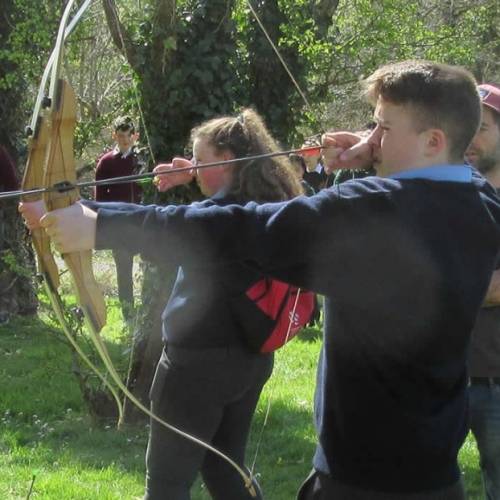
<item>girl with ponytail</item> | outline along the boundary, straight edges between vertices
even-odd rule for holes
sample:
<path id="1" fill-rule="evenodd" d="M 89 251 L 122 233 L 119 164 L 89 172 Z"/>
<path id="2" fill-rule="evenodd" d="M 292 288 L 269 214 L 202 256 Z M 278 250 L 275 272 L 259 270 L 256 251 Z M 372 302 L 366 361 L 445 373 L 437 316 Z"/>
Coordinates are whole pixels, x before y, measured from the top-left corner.
<path id="1" fill-rule="evenodd" d="M 245 459 L 245 449 L 253 415 L 261 392 L 272 371 L 273 353 L 261 353 L 250 347 L 246 337 L 254 305 L 244 292 L 262 278 L 261 274 L 240 264 L 214 266 L 208 269 L 197 267 L 195 252 L 179 270 L 172 293 L 163 315 L 163 331 L 165 347 L 157 369 L 151 392 L 152 408 L 155 413 L 174 425 L 211 443 L 243 466 Z M 278 146 L 255 111 L 246 109 L 236 116 L 211 119 L 192 130 L 193 160 L 175 158 L 172 163 L 156 166 L 158 190 L 163 191 L 196 178 L 201 190 L 209 198 L 201 203 L 206 206 L 284 201 L 302 194 L 301 184 L 287 158 L 279 157 L 262 159 L 196 170 L 197 165 L 278 151 Z M 147 456 L 146 500 L 186 500 L 199 471 L 212 498 L 219 500 L 248 500 L 250 495 L 238 474 L 217 456 L 179 437 L 152 421 Z M 174 174 L 162 175 L 170 169 L 191 166 L 191 170 Z M 206 234 L 206 251 L 210 252 L 210 235 Z"/>

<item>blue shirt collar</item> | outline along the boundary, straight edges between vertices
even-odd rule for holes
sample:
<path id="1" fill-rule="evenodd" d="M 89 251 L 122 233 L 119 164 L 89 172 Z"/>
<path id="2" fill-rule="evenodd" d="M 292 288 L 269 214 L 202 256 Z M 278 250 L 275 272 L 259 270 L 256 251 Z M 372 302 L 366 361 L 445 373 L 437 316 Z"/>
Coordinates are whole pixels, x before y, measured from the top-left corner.
<path id="1" fill-rule="evenodd" d="M 442 181 L 468 183 L 472 182 L 472 168 L 468 165 L 456 165 L 444 164 L 421 168 L 416 168 L 395 173 L 387 177 L 394 179 L 421 179 L 437 181 Z"/>

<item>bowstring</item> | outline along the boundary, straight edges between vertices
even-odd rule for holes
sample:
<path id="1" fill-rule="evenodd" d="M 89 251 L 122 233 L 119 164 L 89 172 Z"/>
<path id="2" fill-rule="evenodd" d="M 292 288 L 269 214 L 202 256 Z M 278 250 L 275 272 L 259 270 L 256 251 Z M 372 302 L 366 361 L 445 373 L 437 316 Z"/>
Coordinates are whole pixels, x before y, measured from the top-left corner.
<path id="1" fill-rule="evenodd" d="M 133 70 L 131 68 L 131 81 L 136 105 L 146 140 L 147 149 L 154 166 L 156 164 L 156 160 L 151 143 L 149 134 L 140 100 L 136 82 L 133 74 Z M 134 305 L 132 321 L 125 319 L 132 342 L 132 347 L 129 355 L 127 377 L 128 378 L 133 361 L 135 338 L 135 333 L 138 329 L 140 318 L 139 308 Z M 111 10 L 114 17 L 115 24 L 121 44 L 121 49 L 119 53 L 124 62 L 128 64 L 127 58 L 124 53 L 125 49 L 125 39 L 121 27 L 121 22 L 116 11 L 117 8 L 116 3 Z"/>
<path id="2" fill-rule="evenodd" d="M 137 109 L 139 113 L 140 119 L 146 138 L 146 142 L 149 153 L 153 164 L 157 164 L 156 163 L 155 155 L 150 141 L 150 137 L 147 125 L 145 120 L 143 110 L 140 101 L 139 94 L 136 82 L 132 74 L 132 85 L 134 92 L 134 96 L 136 103 Z M 119 18 L 115 8 L 111 8 L 115 20 L 115 24 L 117 29 L 121 44 L 122 50 L 119 50 L 120 55 L 124 61 L 128 66 L 128 62 L 124 53 L 125 47 L 125 41 L 121 27 L 121 22 Z M 116 7 L 116 4 L 113 6 Z"/>
<path id="3" fill-rule="evenodd" d="M 308 110 L 314 115 L 314 110 L 311 104 L 289 68 L 276 45 L 273 41 L 252 4 L 250 0 L 246 0 L 246 3 L 260 28 L 268 41 L 283 67 L 305 104 Z M 255 453 L 250 472 L 252 476 L 254 476 L 254 472 L 264 433 L 269 418 L 272 400 L 276 384 L 272 384 L 269 394 L 266 410 L 262 427 L 260 431 Z M 285 344 L 288 342 L 301 290 L 302 289 L 298 288 L 296 297 L 292 312 L 290 316 L 287 332 L 285 339 Z"/>
<path id="4" fill-rule="evenodd" d="M 265 428 L 267 424 L 270 413 L 271 405 L 276 387 L 276 383 L 273 383 L 270 388 L 264 418 L 263 424 L 259 433 L 259 437 L 257 442 L 256 449 L 252 463 L 250 471 L 252 476 L 255 476 L 254 472 L 258 456 L 263 438 Z M 301 288 L 298 288 L 292 311 L 291 311 L 286 335 L 285 340 L 283 346 L 287 344 L 289 340 L 291 332 L 292 325 L 295 317 L 296 310 L 300 296 L 301 292 Z"/>
<path id="5" fill-rule="evenodd" d="M 172 431 L 175 432 L 197 444 L 214 453 L 231 465 L 239 474 L 242 478 L 251 496 L 255 498 L 256 494 L 253 485 L 253 478 L 252 474 L 248 475 L 245 472 L 238 464 L 229 457 L 211 445 L 195 437 L 180 430 L 161 419 L 151 411 L 146 408 L 137 400 L 131 397 L 132 395 L 123 384 L 120 387 L 131 400 L 134 403 L 144 412 L 156 421 Z M 133 77 L 132 82 L 137 105 L 144 129 L 148 148 L 154 163 L 156 163 L 154 154 L 151 145 L 141 105 L 139 100 L 138 91 Z M 125 56 L 122 51 L 125 49 L 125 42 L 121 28 L 121 24 L 115 9 L 112 9 L 122 48 L 121 55 L 126 60 Z M 138 310 L 135 317 L 138 318 Z"/>
<path id="6" fill-rule="evenodd" d="M 288 66 L 284 60 L 280 52 L 270 36 L 253 6 L 250 0 L 245 0 L 248 6 L 255 19 L 272 48 L 286 72 L 306 105 L 310 112 L 313 113 L 313 108 Z"/>
<path id="7" fill-rule="evenodd" d="M 146 143 L 153 165 L 156 165 L 156 158 L 151 143 L 148 128 L 144 116 L 143 110 L 141 105 L 136 81 L 133 74 L 132 75 L 131 82 L 132 84 L 136 105 L 146 140 Z M 121 22 L 116 11 L 116 3 L 111 10 L 113 14 L 116 26 L 120 40 L 122 49 L 119 52 L 124 62 L 128 65 L 128 62 L 124 53 L 125 47 L 125 39 L 121 27 Z M 135 332 L 138 328 L 139 322 L 139 309 L 134 307 L 134 316 L 131 327 Z M 130 350 L 129 366 L 131 366 L 133 353 L 133 349 Z"/>

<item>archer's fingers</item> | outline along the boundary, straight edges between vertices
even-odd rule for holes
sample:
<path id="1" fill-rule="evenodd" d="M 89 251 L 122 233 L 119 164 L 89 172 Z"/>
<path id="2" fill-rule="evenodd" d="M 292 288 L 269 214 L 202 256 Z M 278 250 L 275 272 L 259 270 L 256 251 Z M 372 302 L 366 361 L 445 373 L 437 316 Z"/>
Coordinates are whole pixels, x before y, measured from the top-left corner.
<path id="1" fill-rule="evenodd" d="M 51 238 L 55 238 L 57 236 L 58 228 L 58 220 L 57 216 L 53 212 L 49 212 L 40 219 L 40 225 L 46 232 Z"/>
<path id="2" fill-rule="evenodd" d="M 42 227 L 44 228 L 54 244 L 59 251 L 65 253 L 78 252 L 93 249 L 95 244 L 97 213 L 88 207 L 79 203 L 76 203 L 68 207 L 50 212 L 43 217 L 40 222 Z"/>
<path id="3" fill-rule="evenodd" d="M 156 186 L 158 191 L 160 192 L 164 192 L 171 188 L 173 186 L 170 181 L 165 177 L 167 176 L 163 176 L 159 175 L 161 176 L 156 176 L 153 181 Z"/>
<path id="4" fill-rule="evenodd" d="M 38 229 L 40 226 L 40 219 L 46 212 L 45 204 L 42 200 L 34 202 L 21 202 L 18 206 L 18 210 L 21 214 L 24 220 L 26 226 L 31 230 Z"/>
<path id="5" fill-rule="evenodd" d="M 192 161 L 185 158 L 179 157 L 174 157 L 172 161 L 172 164 L 173 168 L 194 168 Z"/>
<path id="6" fill-rule="evenodd" d="M 54 247 L 57 251 L 61 252 L 59 241 L 59 236 L 60 232 L 54 217 L 50 211 L 49 213 L 44 216 L 40 219 L 40 227 L 42 227 L 47 235 L 50 239 Z"/>
<path id="7" fill-rule="evenodd" d="M 322 135 L 321 140 L 321 144 L 324 148 L 335 147 L 337 146 L 337 141 L 333 133 L 326 133 Z"/>
<path id="8" fill-rule="evenodd" d="M 169 170 L 173 168 L 172 165 L 172 163 L 167 163 L 163 164 L 159 164 L 153 169 L 153 173 L 158 175 L 168 171 Z"/>
<path id="9" fill-rule="evenodd" d="M 153 184 L 157 187 L 158 192 L 163 192 L 169 189 L 168 175 L 163 175 L 173 168 L 171 163 L 167 163 L 165 164 L 159 164 L 153 169 L 153 173 L 156 174 L 153 180 Z"/>
<path id="10" fill-rule="evenodd" d="M 346 167 L 345 163 L 340 160 L 341 155 L 346 151 L 342 148 L 327 148 L 323 150 L 323 159 L 324 169 L 327 174 L 331 174 L 334 170 L 341 169 Z"/>
<path id="11" fill-rule="evenodd" d="M 351 147 L 361 141 L 362 137 L 358 134 L 345 131 L 341 131 L 337 132 L 328 132 L 322 135 L 322 146 L 328 147 L 330 146 L 347 148 Z"/>
<path id="12" fill-rule="evenodd" d="M 372 148 L 370 144 L 366 141 L 361 141 L 346 150 L 339 157 L 340 161 L 348 163 L 356 161 L 371 161 L 372 157 Z"/>

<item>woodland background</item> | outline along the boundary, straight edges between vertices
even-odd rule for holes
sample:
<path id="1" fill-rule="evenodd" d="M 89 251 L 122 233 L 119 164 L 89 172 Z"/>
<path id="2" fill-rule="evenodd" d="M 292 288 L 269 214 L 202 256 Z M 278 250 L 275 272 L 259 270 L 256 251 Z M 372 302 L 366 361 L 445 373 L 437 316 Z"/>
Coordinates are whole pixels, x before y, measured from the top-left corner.
<path id="1" fill-rule="evenodd" d="M 129 114 L 139 126 L 145 168 L 186 152 L 190 128 L 208 118 L 233 112 L 250 105 L 259 111 L 284 148 L 300 146 L 304 138 L 334 128 L 360 129 L 370 118 L 371 110 L 360 98 L 358 81 L 383 63 L 410 58 L 422 58 L 465 66 L 481 81 L 500 82 L 500 3 L 496 0 L 309 0 L 254 0 L 250 1 L 309 103 L 303 101 L 253 16 L 247 0 L 95 0 L 67 42 L 64 71 L 78 95 L 79 119 L 75 140 L 75 151 L 80 179 L 92 179 L 97 157 L 112 146 L 110 125 L 116 116 Z M 0 19 L 0 143 L 10 151 L 21 177 L 28 150 L 24 130 L 29 121 L 40 78 L 55 40 L 65 0 L 1 0 Z M 144 402 L 160 346 L 159 315 L 168 297 L 174 269 L 155 269 L 137 259 L 138 311 L 133 325 L 122 325 L 117 318 L 112 329 L 121 329 L 115 354 L 130 387 Z M 54 328 L 35 271 L 28 235 L 17 217 L 15 201 L 0 204 L 0 323 L 19 326 L 19 315 Z M 109 406 L 96 396 L 103 388 L 80 369 L 74 369 L 87 411 L 95 420 L 111 418 Z M 194 200 L 199 195 L 193 188 L 180 188 L 162 197 L 146 186 L 146 202 L 164 203 Z M 107 286 L 108 303 L 112 306 L 117 300 L 109 257 L 98 258 L 99 274 Z M 141 417 L 129 408 L 128 419 L 131 423 Z M 69 306 L 75 301 L 68 285 L 66 296 Z"/>

